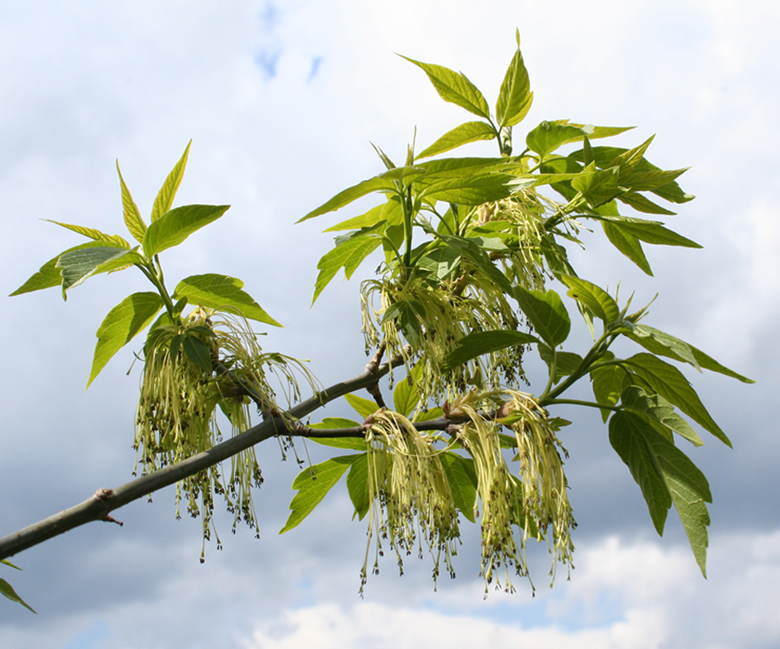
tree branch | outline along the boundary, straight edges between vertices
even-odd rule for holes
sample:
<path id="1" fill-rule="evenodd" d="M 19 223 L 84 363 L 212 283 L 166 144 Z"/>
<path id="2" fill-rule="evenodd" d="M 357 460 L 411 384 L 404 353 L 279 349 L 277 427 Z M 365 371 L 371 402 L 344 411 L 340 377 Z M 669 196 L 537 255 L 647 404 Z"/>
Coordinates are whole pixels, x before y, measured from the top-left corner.
<path id="1" fill-rule="evenodd" d="M 114 489 L 98 489 L 94 495 L 77 505 L 6 536 L 0 539 L 0 559 L 4 559 L 77 527 L 98 520 L 116 522 L 110 515 L 111 511 L 193 475 L 274 436 L 282 434 L 294 434 L 294 429 L 290 429 L 288 421 L 300 419 L 339 397 L 374 384 L 392 368 L 403 364 L 403 357 L 399 356 L 383 363 L 370 363 L 363 373 L 351 379 L 335 384 L 290 408 L 286 413 L 270 416 L 255 426 L 203 452 L 148 475 L 143 476 Z"/>

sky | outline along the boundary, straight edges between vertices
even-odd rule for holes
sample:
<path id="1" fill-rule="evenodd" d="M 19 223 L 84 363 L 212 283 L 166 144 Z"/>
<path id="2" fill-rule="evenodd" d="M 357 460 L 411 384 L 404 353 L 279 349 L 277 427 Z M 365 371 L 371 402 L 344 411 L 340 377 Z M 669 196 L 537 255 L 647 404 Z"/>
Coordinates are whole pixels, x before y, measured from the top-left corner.
<path id="1" fill-rule="evenodd" d="M 780 369 L 776 330 L 780 309 L 780 174 L 775 159 L 779 144 L 780 4 L 723 0 L 480 2 L 292 0 L 285 2 L 92 1 L 49 3 L 34 1 L 0 4 L 0 294 L 9 295 L 47 260 L 80 238 L 40 219 L 77 223 L 116 233 L 123 230 L 116 160 L 143 214 L 190 138 L 194 143 L 177 203 L 232 204 L 226 216 L 164 258 L 168 279 L 210 271 L 239 277 L 270 315 L 285 325 L 261 340 L 265 348 L 305 359 L 325 386 L 360 373 L 365 364 L 357 290 L 370 262 L 349 283 L 336 279 L 310 308 L 318 258 L 333 245 L 325 229 L 361 207 L 294 226 L 295 221 L 342 189 L 382 171 L 370 142 L 401 160 L 416 128 L 421 148 L 469 117 L 439 99 L 422 72 L 393 53 L 461 70 L 494 101 L 519 29 L 535 102 L 514 140 L 546 118 L 636 128 L 615 142 L 630 147 L 657 133 L 647 157 L 662 168 L 690 167 L 680 184 L 697 198 L 667 220 L 673 229 L 703 244 L 703 250 L 651 248 L 647 254 L 656 276 L 647 278 L 596 233 L 585 236 L 586 251 L 570 250 L 580 275 L 646 303 L 659 293 L 646 322 L 694 344 L 758 383 L 748 386 L 719 375 L 686 373 L 735 447 L 732 451 L 712 438 L 689 454 L 709 478 L 714 497 L 707 580 L 701 576 L 673 511 L 662 540 L 656 536 L 639 490 L 613 451 L 599 417 L 562 407 L 557 413 L 576 422 L 562 433 L 577 529 L 574 571 L 548 588 L 546 549 L 531 551 L 537 594 L 520 582 L 516 594 L 482 593 L 477 529 L 468 530 L 456 561 L 457 577 L 433 590 L 428 562 L 409 562 L 401 578 L 389 556 L 361 599 L 357 593 L 366 538 L 341 487 L 302 525 L 281 537 L 298 466 L 269 441 L 256 449 L 266 482 L 256 495 L 261 538 L 218 519 L 224 549 L 209 545 L 200 565 L 200 521 L 175 520 L 171 488 L 115 512 L 125 526 L 92 523 L 14 557 L 23 572 L 3 573 L 39 614 L 0 600 L 0 646 L 10 649 L 120 649 L 145 647 L 270 649 L 506 645 L 581 649 L 613 648 L 761 649 L 780 645 L 780 479 L 780 445 L 774 409 Z M 144 290 L 141 275 L 128 272 L 90 280 L 63 300 L 56 289 L 0 300 L 6 371 L 0 374 L 0 535 L 13 531 L 133 478 L 132 424 L 139 377 L 130 348 L 122 351 L 85 392 L 97 327 L 107 311 L 131 291 Z M 588 335 L 581 323 L 573 341 L 587 348 Z M 328 455 L 308 444 L 313 462 Z"/>

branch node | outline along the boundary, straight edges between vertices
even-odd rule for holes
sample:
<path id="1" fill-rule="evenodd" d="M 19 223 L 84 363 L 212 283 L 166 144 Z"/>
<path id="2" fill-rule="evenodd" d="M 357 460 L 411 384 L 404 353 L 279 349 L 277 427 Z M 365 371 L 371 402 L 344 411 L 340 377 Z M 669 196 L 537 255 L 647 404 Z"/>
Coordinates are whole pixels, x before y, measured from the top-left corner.
<path id="1" fill-rule="evenodd" d="M 103 521 L 115 523 L 122 527 L 124 523 L 115 519 L 110 515 L 110 509 L 106 501 L 114 495 L 113 489 L 103 488 L 99 488 L 93 496 L 96 500 L 102 504 L 106 511 L 102 519 Z"/>

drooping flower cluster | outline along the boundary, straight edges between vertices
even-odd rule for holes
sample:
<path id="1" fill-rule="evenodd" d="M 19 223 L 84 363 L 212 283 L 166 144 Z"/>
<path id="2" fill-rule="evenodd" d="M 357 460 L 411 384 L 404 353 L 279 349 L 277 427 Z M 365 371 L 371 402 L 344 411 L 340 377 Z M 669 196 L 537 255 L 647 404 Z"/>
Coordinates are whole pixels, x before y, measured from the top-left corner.
<path id="1" fill-rule="evenodd" d="M 366 580 L 369 554 L 374 536 L 376 556 L 373 571 L 378 573 L 378 558 L 382 553 L 382 539 L 386 539 L 397 556 L 399 569 L 403 572 L 403 559 L 415 550 L 421 558 L 425 545 L 434 560 L 433 577 L 435 582 L 439 574 L 439 564 L 443 555 L 447 571 L 454 576 L 450 557 L 456 553 L 456 542 L 459 538 L 458 515 L 447 478 L 433 443 L 435 438 L 422 434 L 402 415 L 381 408 L 372 416 L 366 438 L 368 443 L 367 466 L 367 482 L 369 505 L 368 541 L 365 560 L 361 573 L 361 592 Z"/>

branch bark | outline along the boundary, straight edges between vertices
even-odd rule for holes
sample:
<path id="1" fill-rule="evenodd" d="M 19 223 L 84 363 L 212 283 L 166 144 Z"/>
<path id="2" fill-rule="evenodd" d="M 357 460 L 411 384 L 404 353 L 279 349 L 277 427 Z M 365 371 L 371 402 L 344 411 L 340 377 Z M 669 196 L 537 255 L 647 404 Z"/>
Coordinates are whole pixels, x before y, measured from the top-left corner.
<path id="1" fill-rule="evenodd" d="M 270 416 L 248 430 L 188 459 L 127 483 L 115 489 L 98 489 L 94 495 L 77 505 L 6 536 L 0 539 L 0 559 L 4 559 L 84 524 L 95 521 L 119 522 L 110 516 L 110 512 L 197 473 L 257 444 L 277 435 L 294 434 L 285 421 L 300 419 L 339 397 L 363 388 L 372 386 L 393 367 L 403 364 L 401 356 L 382 363 L 370 362 L 363 373 L 351 379 L 337 383 L 297 404 L 281 415 Z"/>

